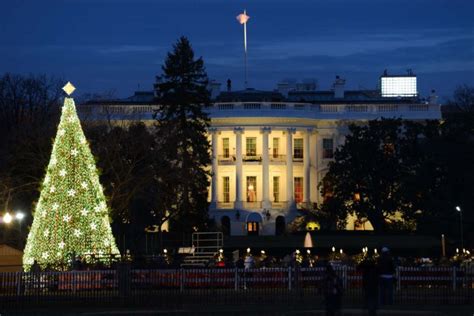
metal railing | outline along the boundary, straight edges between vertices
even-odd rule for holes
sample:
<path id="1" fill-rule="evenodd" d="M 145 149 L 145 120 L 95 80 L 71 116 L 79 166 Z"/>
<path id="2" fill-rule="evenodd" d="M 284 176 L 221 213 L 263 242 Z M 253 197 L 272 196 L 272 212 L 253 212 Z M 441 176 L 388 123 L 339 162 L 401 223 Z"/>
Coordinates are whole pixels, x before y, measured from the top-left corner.
<path id="1" fill-rule="evenodd" d="M 233 209 L 234 207 L 234 202 L 228 202 L 218 201 L 217 204 L 217 208 L 220 209 Z"/>
<path id="2" fill-rule="evenodd" d="M 261 155 L 243 155 L 242 158 L 243 161 L 246 162 L 261 162 L 262 160 L 262 159 Z"/>
<path id="3" fill-rule="evenodd" d="M 286 155 L 276 155 L 272 154 L 270 155 L 269 156 L 269 160 L 272 162 L 286 162 Z"/>
<path id="4" fill-rule="evenodd" d="M 72 303 L 85 301 L 98 304 L 143 303 L 159 306 L 176 306 L 191 305 L 198 309 L 204 302 L 215 302 L 211 304 L 274 304 L 278 306 L 292 304 L 317 305 L 322 303 L 325 267 L 301 268 L 297 267 L 248 269 L 226 268 L 174 269 L 131 269 L 129 264 L 119 264 L 115 270 L 26 273 L 20 272 L 0 273 L 0 306 L 24 306 L 28 304 L 55 304 L 63 302 Z M 396 305 L 413 305 L 474 304 L 474 269 L 450 267 L 442 268 L 416 268 L 398 267 L 396 273 L 393 298 Z M 363 286 L 361 272 L 352 267 L 338 265 L 335 269 L 341 280 L 344 289 L 343 300 L 345 306 L 363 306 Z"/>
<path id="5" fill-rule="evenodd" d="M 250 202 L 244 201 L 243 204 L 243 208 L 247 210 L 254 210 L 261 209 L 262 207 L 262 201 L 256 201 Z"/>

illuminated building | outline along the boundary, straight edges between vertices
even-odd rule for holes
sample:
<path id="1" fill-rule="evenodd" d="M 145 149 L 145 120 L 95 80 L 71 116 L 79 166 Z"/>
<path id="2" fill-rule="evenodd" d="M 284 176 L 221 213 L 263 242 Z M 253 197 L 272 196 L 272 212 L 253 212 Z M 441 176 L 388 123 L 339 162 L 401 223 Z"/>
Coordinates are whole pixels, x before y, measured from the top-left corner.
<path id="1" fill-rule="evenodd" d="M 363 123 L 369 120 L 385 117 L 401 118 L 412 120 L 441 119 L 440 107 L 434 94 L 425 100 L 418 97 L 415 78 L 415 87 L 406 88 L 405 83 L 412 84 L 413 80 L 397 81 L 389 87 L 393 82 L 381 80 L 390 76 L 383 75 L 380 80 L 391 95 L 382 95 L 380 90 L 345 90 L 345 79 L 337 77 L 331 90 L 324 91 L 318 90 L 316 82 L 297 83 L 281 82 L 275 91 L 261 91 L 250 89 L 239 91 L 220 91 L 220 84 L 213 81 L 210 85 L 213 102 L 208 111 L 211 121 L 209 139 L 212 145 L 212 163 L 210 167 L 213 175 L 209 192 L 210 216 L 231 235 L 266 235 L 283 234 L 287 226 L 298 214 L 298 208 L 313 205 L 322 201 L 317 185 L 327 171 L 328 163 L 332 160 L 336 147 L 343 144 L 350 123 L 357 122 Z M 90 115 L 93 119 L 142 120 L 152 120 L 153 92 L 137 92 L 132 98 L 116 101 L 88 102 L 82 107 L 83 115 Z M 370 229 L 370 224 L 362 224 L 354 218 L 348 220 L 348 229 Z M 401 93 L 397 93 L 397 83 L 402 83 Z"/>

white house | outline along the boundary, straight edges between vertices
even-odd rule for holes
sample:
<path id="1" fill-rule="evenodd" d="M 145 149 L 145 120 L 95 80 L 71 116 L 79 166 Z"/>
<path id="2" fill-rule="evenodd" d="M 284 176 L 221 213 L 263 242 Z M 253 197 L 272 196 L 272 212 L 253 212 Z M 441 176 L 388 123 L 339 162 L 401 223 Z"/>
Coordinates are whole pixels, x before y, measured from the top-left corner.
<path id="1" fill-rule="evenodd" d="M 381 88 L 377 90 L 345 90 L 345 80 L 337 77 L 331 90 L 319 91 L 315 82 L 302 84 L 282 82 L 275 91 L 261 91 L 250 89 L 232 92 L 229 85 L 226 91 L 220 92 L 220 84 L 214 82 L 210 84 L 214 104 L 207 110 L 211 119 L 209 138 L 212 145 L 212 177 L 209 198 L 210 204 L 209 215 L 231 235 L 267 235 L 282 234 L 287 224 L 297 216 L 299 207 L 322 202 L 317 186 L 327 170 L 328 162 L 332 159 L 336 147 L 343 143 L 350 123 L 366 121 L 383 117 L 401 118 L 412 120 L 441 119 L 440 106 L 434 93 L 426 101 L 418 96 L 415 76 L 411 74 L 404 76 L 389 76 L 385 74 L 380 77 Z M 137 92 L 133 97 L 117 101 L 89 102 L 79 108 L 82 115 L 90 115 L 93 119 L 130 120 L 152 120 L 153 92 Z M 360 229 L 354 219 L 349 219 L 347 229 Z"/>

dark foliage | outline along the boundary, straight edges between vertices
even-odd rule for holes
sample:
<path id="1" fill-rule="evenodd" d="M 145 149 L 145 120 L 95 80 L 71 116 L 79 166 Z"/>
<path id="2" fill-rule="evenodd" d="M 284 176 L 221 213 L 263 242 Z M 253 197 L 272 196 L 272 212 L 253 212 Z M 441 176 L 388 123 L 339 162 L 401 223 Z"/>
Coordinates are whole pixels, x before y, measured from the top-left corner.
<path id="1" fill-rule="evenodd" d="M 210 163 L 210 146 L 207 137 L 207 129 L 209 125 L 209 119 L 203 108 L 209 105 L 210 97 L 207 87 L 208 79 L 202 58 L 195 59 L 189 40 L 182 36 L 175 45 L 172 52 L 168 53 L 165 64 L 162 68 L 163 74 L 159 77 L 156 87 L 157 95 L 156 102 L 161 105 L 155 115 L 157 122 L 155 127 L 157 144 L 161 149 L 160 153 L 169 173 L 156 179 L 156 185 L 167 198 L 155 213 L 161 214 L 168 214 L 175 229 L 186 232 L 205 228 L 207 222 L 209 173 L 207 167 Z"/>

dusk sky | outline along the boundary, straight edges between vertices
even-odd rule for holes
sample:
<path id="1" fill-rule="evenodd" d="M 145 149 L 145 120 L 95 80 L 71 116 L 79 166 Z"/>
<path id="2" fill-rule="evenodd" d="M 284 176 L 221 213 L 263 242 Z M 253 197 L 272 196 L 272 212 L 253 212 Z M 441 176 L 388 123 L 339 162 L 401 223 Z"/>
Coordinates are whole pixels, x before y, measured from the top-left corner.
<path id="1" fill-rule="evenodd" d="M 305 0 L 258 0 L 250 1 L 228 0 L 42 0 L 0 0 L 0 73 L 43 73 L 62 77 L 73 82 L 78 88 L 76 94 L 114 90 L 119 97 L 129 96 L 136 90 L 151 90 L 155 75 L 159 74 L 166 53 L 181 34 L 189 37 L 197 55 L 203 57 L 210 78 L 224 83 L 230 77 L 236 90 L 243 88 L 243 28 L 234 18 L 245 8 L 251 18 L 248 24 L 249 74 L 250 86 L 259 89 L 274 89 L 279 80 L 289 78 L 298 80 L 317 79 L 321 89 L 329 89 L 336 75 L 344 76 L 348 89 L 375 88 L 381 73 L 386 69 L 392 74 L 403 74 L 410 67 L 418 77 L 418 87 L 424 97 L 434 88 L 442 98 L 451 96 L 456 85 L 465 83 L 474 86 L 474 1 L 468 0 Z"/>

